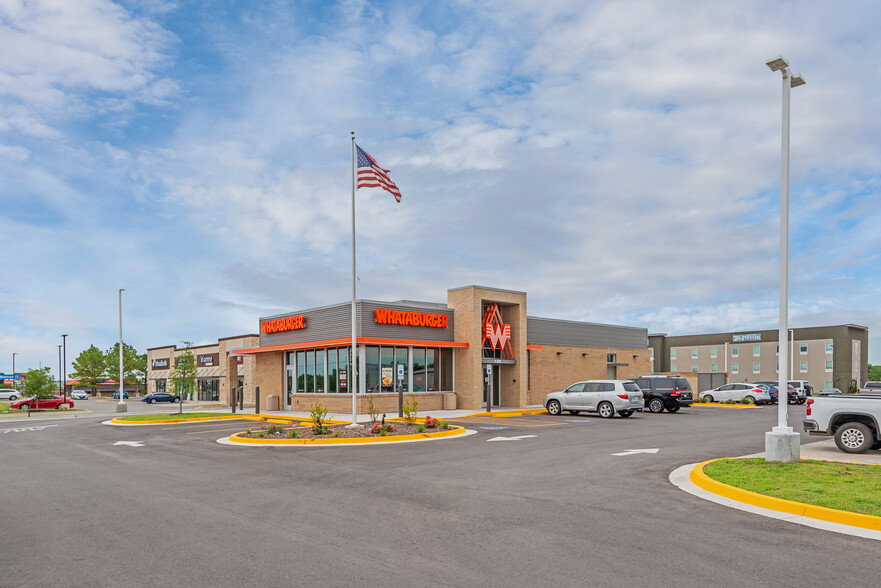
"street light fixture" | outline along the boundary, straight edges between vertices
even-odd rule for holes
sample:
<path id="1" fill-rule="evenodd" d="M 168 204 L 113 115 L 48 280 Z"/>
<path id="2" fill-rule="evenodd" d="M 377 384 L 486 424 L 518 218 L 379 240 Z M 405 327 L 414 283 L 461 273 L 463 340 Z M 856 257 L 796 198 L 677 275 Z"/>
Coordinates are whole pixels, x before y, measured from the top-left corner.
<path id="1" fill-rule="evenodd" d="M 119 402 L 116 407 L 116 412 L 127 412 L 127 406 L 124 401 L 124 392 L 123 349 L 122 318 L 122 292 L 126 289 L 120 288 L 118 292 L 119 300 Z"/>
<path id="2" fill-rule="evenodd" d="M 790 147 L 789 143 L 790 127 L 790 88 L 805 85 L 804 77 L 800 74 L 792 75 L 788 61 L 781 56 L 767 60 L 766 65 L 773 71 L 780 71 L 782 75 L 781 191 L 780 236 L 780 258 L 779 325 L 778 340 L 780 352 L 779 365 L 778 424 L 765 434 L 766 461 L 785 462 L 797 461 L 800 457 L 799 434 L 788 426 L 787 402 L 788 396 L 787 352 L 788 318 L 788 256 L 789 234 L 789 167 Z"/>

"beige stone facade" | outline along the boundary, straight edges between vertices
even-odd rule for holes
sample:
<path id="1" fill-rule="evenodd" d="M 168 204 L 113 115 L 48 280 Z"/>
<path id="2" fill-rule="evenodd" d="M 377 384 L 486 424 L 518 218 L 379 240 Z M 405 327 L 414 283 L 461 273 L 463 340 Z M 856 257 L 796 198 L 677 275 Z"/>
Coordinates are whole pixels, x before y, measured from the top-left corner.
<path id="1" fill-rule="evenodd" d="M 202 382 L 211 382 L 216 381 L 218 401 L 224 404 L 231 404 L 231 390 L 238 386 L 238 380 L 242 382 L 245 405 L 253 405 L 255 401 L 256 358 L 252 356 L 230 357 L 229 352 L 235 349 L 256 346 L 259 342 L 259 335 L 250 334 L 223 338 L 214 344 L 195 346 L 190 348 L 194 355 L 206 357 L 203 363 L 210 364 L 197 367 L 197 381 Z M 169 383 L 174 367 L 176 358 L 187 350 L 186 348 L 170 345 L 147 349 L 148 369 L 147 377 L 148 383 L 148 394 L 162 390 L 172 391 Z M 194 394 L 194 399 L 198 400 L 198 396 Z"/>

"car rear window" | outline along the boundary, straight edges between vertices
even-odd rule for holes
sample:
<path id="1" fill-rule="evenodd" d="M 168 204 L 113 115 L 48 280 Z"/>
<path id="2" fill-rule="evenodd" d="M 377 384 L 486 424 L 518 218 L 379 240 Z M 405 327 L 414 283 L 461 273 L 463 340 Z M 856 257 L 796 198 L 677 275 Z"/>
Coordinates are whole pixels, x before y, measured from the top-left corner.
<path id="1" fill-rule="evenodd" d="M 675 389 L 680 390 L 687 390 L 691 391 L 691 387 L 687 379 L 683 378 L 675 378 L 674 385 L 675 385 Z"/>
<path id="2" fill-rule="evenodd" d="M 624 382 L 623 385 L 625 391 L 632 392 L 636 392 L 641 391 L 640 387 L 636 384 L 632 382 Z"/>

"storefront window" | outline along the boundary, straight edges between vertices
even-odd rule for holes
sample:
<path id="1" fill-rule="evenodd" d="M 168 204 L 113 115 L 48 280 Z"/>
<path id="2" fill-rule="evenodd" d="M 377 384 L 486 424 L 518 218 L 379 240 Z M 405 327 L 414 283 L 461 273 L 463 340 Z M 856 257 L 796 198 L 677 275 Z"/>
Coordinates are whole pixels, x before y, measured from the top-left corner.
<path id="1" fill-rule="evenodd" d="M 379 391 L 380 387 L 380 373 L 379 348 L 375 347 L 367 346 L 365 351 L 366 353 L 366 373 L 365 371 L 367 393 L 375 393 Z"/>
<path id="2" fill-rule="evenodd" d="M 427 351 L 423 348 L 413 348 L 413 392 L 421 392 L 426 390 L 425 357 Z"/>
<path id="3" fill-rule="evenodd" d="M 403 367 L 404 378 L 399 382 L 403 385 L 405 392 L 409 392 L 409 381 L 407 376 L 408 372 L 408 348 L 404 347 L 399 347 L 395 349 L 395 389 L 397 389 L 398 377 L 397 375 L 399 366 Z"/>
<path id="4" fill-rule="evenodd" d="M 166 380 L 159 380 L 157 381 L 156 382 L 156 392 L 159 393 L 165 393 L 166 391 Z"/>
<path id="5" fill-rule="evenodd" d="M 328 379 L 327 392 L 332 393 L 338 393 L 337 361 L 338 353 L 336 348 L 327 349 L 327 369 Z"/>
<path id="6" fill-rule="evenodd" d="M 436 366 L 436 349 L 426 349 L 426 389 L 429 391 L 438 391 L 437 382 L 437 375 L 435 370 Z"/>
<path id="7" fill-rule="evenodd" d="M 315 386 L 314 393 L 325 393 L 325 349 L 319 349 L 315 351 L 316 360 L 315 365 Z"/>
<path id="8" fill-rule="evenodd" d="M 198 380 L 198 400 L 203 401 L 218 400 L 219 396 L 219 379 L 212 379 L 210 380 Z"/>
<path id="9" fill-rule="evenodd" d="M 392 392 L 394 389 L 394 382 L 395 378 L 394 371 L 394 348 L 390 347 L 383 347 L 380 349 L 381 369 L 381 388 L 382 392 Z"/>
<path id="10" fill-rule="evenodd" d="M 305 371 L 306 367 L 305 356 L 305 352 L 301 351 L 297 353 L 297 393 L 305 393 Z"/>
<path id="11" fill-rule="evenodd" d="M 338 348 L 339 377 L 339 384 L 338 388 L 340 393 L 348 393 L 349 391 L 348 385 L 349 377 L 349 371 L 348 369 L 350 348 Z"/>
<path id="12" fill-rule="evenodd" d="M 305 371 L 306 393 L 314 393 L 315 359 L 315 354 L 314 350 L 305 352 L 306 357 L 305 364 L 306 373 Z"/>
<path id="13" fill-rule="evenodd" d="M 441 376 L 440 385 L 440 389 L 444 391 L 453 391 L 453 349 L 440 349 L 440 372 Z"/>

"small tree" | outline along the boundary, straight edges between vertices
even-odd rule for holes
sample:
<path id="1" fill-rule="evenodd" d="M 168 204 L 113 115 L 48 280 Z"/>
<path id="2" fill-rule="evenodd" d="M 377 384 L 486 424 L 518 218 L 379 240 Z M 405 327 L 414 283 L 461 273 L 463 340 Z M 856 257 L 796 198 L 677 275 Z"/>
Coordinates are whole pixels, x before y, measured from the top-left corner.
<path id="1" fill-rule="evenodd" d="M 93 345 L 81 353 L 72 363 L 75 371 L 71 375 L 78 380 L 80 384 L 89 387 L 92 391 L 93 395 L 97 393 L 100 381 L 106 377 L 106 361 L 105 354 Z"/>
<path id="2" fill-rule="evenodd" d="M 190 348 L 192 342 L 182 342 L 185 346 L 184 351 L 175 358 L 175 365 L 170 377 L 170 381 L 172 393 L 180 397 L 179 409 L 179 413 L 182 413 L 183 402 L 186 394 L 195 392 L 197 381 L 197 373 L 196 358 Z"/>
<path id="3" fill-rule="evenodd" d="M 134 385 L 138 385 L 146 371 L 146 354 L 138 354 L 135 348 L 123 341 L 123 376 L 120 380 L 119 367 L 119 344 L 118 342 L 105 352 L 106 376 L 111 379 Z"/>
<path id="4" fill-rule="evenodd" d="M 24 394 L 29 397 L 44 398 L 51 398 L 56 394 L 57 386 L 57 381 L 51 376 L 50 367 L 38 369 L 32 369 L 27 372 L 24 384 Z"/>

